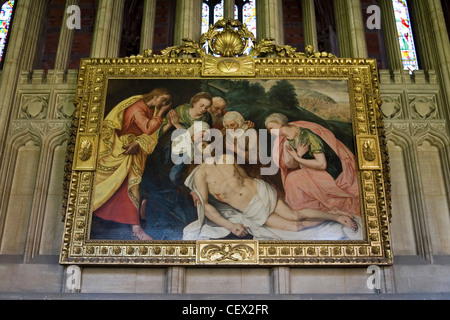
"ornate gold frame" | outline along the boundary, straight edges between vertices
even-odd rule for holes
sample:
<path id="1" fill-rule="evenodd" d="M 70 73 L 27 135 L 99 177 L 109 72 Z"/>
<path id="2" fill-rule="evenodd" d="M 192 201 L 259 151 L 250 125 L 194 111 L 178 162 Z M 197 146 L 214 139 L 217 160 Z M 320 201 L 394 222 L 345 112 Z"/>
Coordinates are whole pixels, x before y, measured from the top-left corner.
<path id="1" fill-rule="evenodd" d="M 143 265 L 147 266 L 176 265 L 189 266 L 210 265 L 250 265 L 254 266 L 291 265 L 299 266 L 390 265 L 393 261 L 390 236 L 390 194 L 388 157 L 380 111 L 381 104 L 376 61 L 372 59 L 354 59 L 338 58 L 328 53 L 317 53 L 309 46 L 305 52 L 297 52 L 293 47 L 273 45 L 273 39 L 267 39 L 258 43 L 244 25 L 234 20 L 221 20 L 206 33 L 198 44 L 186 38 L 185 45 L 168 48 L 159 55 L 153 55 L 149 50 L 142 56 L 112 59 L 84 59 L 81 64 L 75 103 L 76 107 L 66 167 L 64 214 L 65 224 L 60 261 L 62 265 Z M 349 85 L 354 138 L 357 151 L 358 168 L 365 237 L 364 241 L 311 241 L 307 242 L 239 240 L 233 241 L 89 241 L 90 220 L 91 216 L 90 204 L 95 172 L 97 148 L 104 107 L 108 79 L 181 79 L 202 79 L 208 77 L 224 78 L 331 79 L 346 79 Z"/>

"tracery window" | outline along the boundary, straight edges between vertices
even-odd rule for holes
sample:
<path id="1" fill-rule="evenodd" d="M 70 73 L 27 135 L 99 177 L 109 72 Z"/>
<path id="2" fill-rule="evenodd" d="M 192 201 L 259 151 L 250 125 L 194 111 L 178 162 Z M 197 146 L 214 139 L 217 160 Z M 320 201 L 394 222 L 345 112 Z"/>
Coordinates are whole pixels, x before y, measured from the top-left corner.
<path id="1" fill-rule="evenodd" d="M 2 67 L 4 59 L 6 53 L 6 49 L 8 38 L 11 22 L 13 15 L 14 10 L 15 0 L 5 1 L 1 8 L 0 17 L 0 68 Z"/>
<path id="2" fill-rule="evenodd" d="M 243 24 L 247 25 L 248 30 L 251 31 L 256 37 L 256 9 L 255 0 L 251 0 L 244 4 L 243 8 L 242 9 L 242 20 Z"/>
<path id="3" fill-rule="evenodd" d="M 206 32 L 208 29 L 210 25 L 210 24 L 209 5 L 207 3 L 203 2 L 202 5 L 202 28 L 201 32 L 202 34 Z"/>
<path id="4" fill-rule="evenodd" d="M 247 28 L 256 36 L 256 0 L 235 0 L 234 19 L 238 20 L 247 25 Z M 210 25 L 215 24 L 219 20 L 224 17 L 224 0 L 203 0 L 202 15 L 202 33 L 204 33 L 208 30 Z"/>
<path id="5" fill-rule="evenodd" d="M 411 74 L 415 70 L 419 69 L 418 61 L 412 29 L 410 16 L 408 6 L 406 0 L 393 0 L 393 3 L 396 21 L 401 52 L 403 65 L 405 70 L 409 70 Z"/>

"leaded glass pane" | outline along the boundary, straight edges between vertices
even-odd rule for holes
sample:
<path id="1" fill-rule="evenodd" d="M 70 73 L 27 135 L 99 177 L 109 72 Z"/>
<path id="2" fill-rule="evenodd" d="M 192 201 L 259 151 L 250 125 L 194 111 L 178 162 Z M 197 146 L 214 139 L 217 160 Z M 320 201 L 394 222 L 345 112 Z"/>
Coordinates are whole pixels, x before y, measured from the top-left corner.
<path id="1" fill-rule="evenodd" d="M 0 17 L 0 65 L 3 60 L 3 59 L 5 52 L 8 35 L 15 2 L 15 0 L 9 0 L 11 1 L 6 1 L 1 8 Z"/>
<path id="2" fill-rule="evenodd" d="M 210 23 L 209 20 L 209 5 L 205 3 L 203 3 L 202 6 L 202 34 L 208 31 Z"/>
<path id="3" fill-rule="evenodd" d="M 255 0 L 251 0 L 246 4 L 244 5 L 243 10 L 243 23 L 248 26 L 247 27 L 255 36 L 256 38 L 256 9 Z"/>
<path id="4" fill-rule="evenodd" d="M 222 0 L 221 3 L 217 4 L 214 8 L 214 24 L 218 21 L 223 18 L 224 14 L 224 1 Z"/>
<path id="5" fill-rule="evenodd" d="M 397 27 L 403 64 L 405 70 L 409 70 L 411 73 L 415 70 L 419 69 L 417 56 L 415 46 L 410 17 L 408 7 L 406 0 L 394 0 L 393 3 Z"/>

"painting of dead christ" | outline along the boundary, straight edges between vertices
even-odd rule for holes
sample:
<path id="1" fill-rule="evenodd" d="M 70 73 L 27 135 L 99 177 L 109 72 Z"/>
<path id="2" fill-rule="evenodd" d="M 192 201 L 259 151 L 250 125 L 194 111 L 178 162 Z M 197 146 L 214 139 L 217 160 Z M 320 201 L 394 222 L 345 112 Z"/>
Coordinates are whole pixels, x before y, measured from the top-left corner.
<path id="1" fill-rule="evenodd" d="M 361 208 L 348 82 L 344 80 L 290 80 L 217 79 L 175 80 L 149 79 L 129 80 L 109 80 L 98 154 L 90 238 L 97 240 L 175 240 L 246 239 L 286 241 L 322 241 L 363 240 Z"/>

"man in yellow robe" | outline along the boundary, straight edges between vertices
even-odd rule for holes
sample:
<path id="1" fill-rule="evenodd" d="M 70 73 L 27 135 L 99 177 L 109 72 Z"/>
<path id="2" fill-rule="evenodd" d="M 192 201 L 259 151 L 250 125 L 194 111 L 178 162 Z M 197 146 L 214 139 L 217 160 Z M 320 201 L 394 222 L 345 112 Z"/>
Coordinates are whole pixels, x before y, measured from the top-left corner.
<path id="1" fill-rule="evenodd" d="M 167 89 L 159 88 L 146 95 L 140 95 L 131 97 L 121 102 L 108 114 L 103 123 L 99 147 L 99 153 L 95 184 L 93 208 L 96 216 L 104 220 L 131 225 L 133 238 L 137 240 L 152 240 L 150 236 L 146 234 L 140 225 L 139 210 L 139 186 L 145 166 L 147 155 L 152 153 L 158 141 L 158 130 L 161 126 L 163 116 L 171 107 L 171 97 Z"/>

